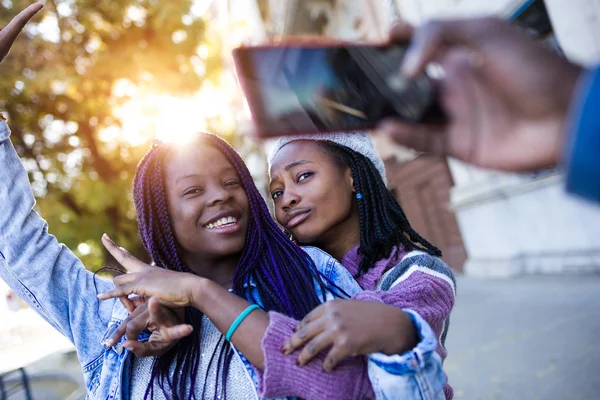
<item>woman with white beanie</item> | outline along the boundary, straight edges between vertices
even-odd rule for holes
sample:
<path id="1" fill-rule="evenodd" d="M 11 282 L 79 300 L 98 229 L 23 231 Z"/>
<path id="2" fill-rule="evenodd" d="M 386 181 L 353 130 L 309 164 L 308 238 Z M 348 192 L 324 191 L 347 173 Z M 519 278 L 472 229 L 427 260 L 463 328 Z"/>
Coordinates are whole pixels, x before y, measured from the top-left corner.
<path id="1" fill-rule="evenodd" d="M 348 355 L 369 355 L 369 371 L 375 392 L 382 395 L 394 393 L 394 386 L 403 382 L 394 378 L 412 367 L 415 372 L 431 357 L 447 357 L 444 345 L 449 323 L 449 316 L 455 301 L 455 280 L 451 269 L 439 258 L 442 252 L 413 230 L 401 207 L 387 188 L 384 164 L 366 133 L 334 133 L 279 138 L 269 156 L 270 176 L 270 193 L 274 203 L 276 219 L 299 244 L 319 247 L 341 262 L 353 275 L 364 291 L 347 300 L 337 300 L 323 304 L 306 316 L 295 334 L 284 345 L 282 352 L 288 355 L 301 348 L 297 363 L 304 365 L 321 351 L 331 348 L 322 366 L 328 371 Z M 420 316 L 431 326 L 438 340 L 425 355 L 414 349 L 418 341 L 416 325 Z M 433 382 L 420 382 L 421 390 L 438 391 L 448 399 L 454 396 L 446 378 Z M 270 339 L 267 335 L 263 340 L 263 347 L 267 347 Z M 382 370 L 387 378 L 381 379 Z"/>

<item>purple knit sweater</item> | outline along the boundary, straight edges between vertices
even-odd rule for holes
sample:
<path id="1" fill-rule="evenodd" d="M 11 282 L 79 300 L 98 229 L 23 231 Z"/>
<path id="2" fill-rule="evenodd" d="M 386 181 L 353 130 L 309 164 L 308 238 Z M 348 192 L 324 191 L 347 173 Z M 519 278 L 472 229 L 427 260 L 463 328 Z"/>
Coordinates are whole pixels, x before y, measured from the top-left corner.
<path id="1" fill-rule="evenodd" d="M 347 359 L 331 373 L 324 372 L 321 366 L 327 352 L 322 352 L 309 363 L 302 367 L 295 366 L 295 361 L 300 351 L 288 356 L 280 354 L 280 348 L 287 339 L 292 336 L 298 321 L 274 312 L 270 312 L 270 322 L 262 341 L 265 371 L 256 370 L 259 377 L 259 393 L 261 397 L 279 397 L 292 396 L 307 399 L 339 398 L 348 399 L 374 398 L 367 371 L 367 361 L 365 357 L 356 357 Z M 357 281 L 364 291 L 354 296 L 354 300 L 375 301 L 417 311 L 428 323 L 440 339 L 454 302 L 454 287 L 436 273 L 431 273 L 418 264 L 402 275 L 402 279 L 388 291 L 374 290 L 384 273 L 398 264 L 407 253 L 396 250 L 389 259 L 381 260 L 365 274 L 358 276 Z M 344 256 L 342 263 L 353 276 L 357 277 L 361 258 L 357 253 L 358 245 Z M 453 389 L 446 383 L 444 390 L 447 399 L 453 399 Z M 437 351 L 444 360 L 447 352 L 439 342 Z"/>

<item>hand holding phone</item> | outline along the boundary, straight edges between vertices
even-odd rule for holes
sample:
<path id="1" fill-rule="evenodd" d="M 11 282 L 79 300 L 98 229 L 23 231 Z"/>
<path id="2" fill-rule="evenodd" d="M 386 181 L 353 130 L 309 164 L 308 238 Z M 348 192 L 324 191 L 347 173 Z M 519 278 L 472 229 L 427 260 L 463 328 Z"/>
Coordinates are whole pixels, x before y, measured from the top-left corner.
<path id="1" fill-rule="evenodd" d="M 387 117 L 395 117 L 407 122 L 444 121 L 444 116 L 436 101 L 436 92 L 432 80 L 425 75 L 412 79 L 405 78 L 399 70 L 407 45 L 350 45 L 337 42 L 313 43 L 289 42 L 282 45 L 237 48 L 233 53 L 238 77 L 247 99 L 258 136 L 263 137 L 311 133 L 366 130 L 374 128 L 379 121 Z"/>

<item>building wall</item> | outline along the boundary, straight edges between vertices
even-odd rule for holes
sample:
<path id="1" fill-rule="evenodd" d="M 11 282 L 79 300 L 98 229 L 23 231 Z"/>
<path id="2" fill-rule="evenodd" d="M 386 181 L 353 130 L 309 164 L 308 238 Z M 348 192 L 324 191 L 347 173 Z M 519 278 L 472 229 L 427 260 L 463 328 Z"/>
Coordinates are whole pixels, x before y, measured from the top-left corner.
<path id="1" fill-rule="evenodd" d="M 422 154 L 406 163 L 394 157 L 386 159 L 385 163 L 388 180 L 388 186 L 403 209 L 412 227 L 424 238 L 441 250 L 444 261 L 456 272 L 462 272 L 467 256 L 462 237 L 455 214 L 448 207 L 450 190 L 454 183 L 447 162 L 444 158 L 426 154 Z"/>
<path id="2" fill-rule="evenodd" d="M 565 195 L 562 175 L 554 174 L 538 179 L 532 179 L 512 185 L 496 186 L 484 183 L 475 186 L 479 191 L 461 197 L 455 196 L 462 188 L 453 192 L 453 203 L 469 257 L 465 267 L 465 273 L 480 276 L 508 276 L 526 273 L 600 271 L 600 249 L 598 238 L 600 234 L 600 213 L 596 207 Z"/>

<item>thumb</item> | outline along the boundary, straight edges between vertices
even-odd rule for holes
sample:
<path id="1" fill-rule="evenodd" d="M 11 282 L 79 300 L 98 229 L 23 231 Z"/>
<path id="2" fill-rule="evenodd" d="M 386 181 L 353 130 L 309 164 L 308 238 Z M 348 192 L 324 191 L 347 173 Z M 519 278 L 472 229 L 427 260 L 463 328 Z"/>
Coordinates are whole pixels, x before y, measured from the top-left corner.
<path id="1" fill-rule="evenodd" d="M 164 341 L 174 341 L 179 340 L 189 335 L 193 332 L 193 326 L 188 324 L 181 324 L 170 327 L 161 329 L 161 335 Z"/>
<path id="2" fill-rule="evenodd" d="M 414 77 L 423 71 L 428 63 L 433 61 L 450 47 L 467 47 L 477 51 L 479 46 L 485 45 L 486 41 L 505 34 L 505 24 L 497 18 L 485 18 L 444 20 L 436 20 L 428 22 L 414 31 L 411 44 L 404 59 L 402 67 L 403 73 L 410 77 Z M 407 28 L 399 28 L 401 32 Z"/>
<path id="3" fill-rule="evenodd" d="M 387 136 L 395 142 L 399 144 L 418 151 L 440 155 L 446 155 L 446 128 L 442 126 L 422 124 L 409 124 L 403 123 L 394 119 L 385 119 L 377 127 L 376 132 Z"/>
<path id="4" fill-rule="evenodd" d="M 40 3 L 34 3 L 21 12 L 9 22 L 9 23 L 4 29 L 0 30 L 0 61 L 7 55 L 12 45 L 29 20 L 44 6 Z"/>
<path id="5" fill-rule="evenodd" d="M 148 306 L 151 320 L 159 329 L 163 327 L 172 326 L 177 323 L 174 313 L 169 309 L 165 306 L 161 304 L 159 299 L 155 297 L 151 297 L 148 301 Z"/>
<path id="6" fill-rule="evenodd" d="M 414 32 L 413 26 L 404 21 L 400 21 L 395 23 L 391 29 L 389 34 L 389 38 L 390 42 L 405 43 L 411 40 Z"/>
<path id="7" fill-rule="evenodd" d="M 193 326 L 188 324 L 178 323 L 183 321 L 179 321 L 175 313 L 167 307 L 161 304 L 159 299 L 155 297 L 151 297 L 148 301 L 148 306 L 150 315 L 150 319 L 160 332 L 161 340 L 164 341 L 175 341 L 187 336 L 193 332 Z"/>

